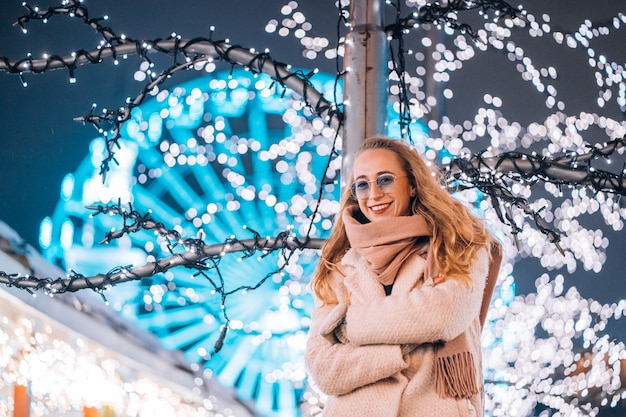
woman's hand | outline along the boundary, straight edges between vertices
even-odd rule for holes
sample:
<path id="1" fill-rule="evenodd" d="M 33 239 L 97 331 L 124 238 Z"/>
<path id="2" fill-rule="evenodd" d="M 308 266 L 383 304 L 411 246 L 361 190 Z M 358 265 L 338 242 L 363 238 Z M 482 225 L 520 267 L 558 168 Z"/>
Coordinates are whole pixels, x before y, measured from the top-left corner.
<path id="1" fill-rule="evenodd" d="M 349 339 L 347 337 L 347 332 L 345 319 L 340 322 L 340 324 L 335 328 L 334 333 L 335 339 L 340 343 L 344 344 L 348 344 L 349 343 Z"/>
<path id="2" fill-rule="evenodd" d="M 336 342 L 347 343 L 347 339 L 345 336 L 345 318 L 347 311 L 348 305 L 344 303 L 336 305 L 326 317 L 320 327 L 320 334 L 332 343 L 338 343 Z"/>

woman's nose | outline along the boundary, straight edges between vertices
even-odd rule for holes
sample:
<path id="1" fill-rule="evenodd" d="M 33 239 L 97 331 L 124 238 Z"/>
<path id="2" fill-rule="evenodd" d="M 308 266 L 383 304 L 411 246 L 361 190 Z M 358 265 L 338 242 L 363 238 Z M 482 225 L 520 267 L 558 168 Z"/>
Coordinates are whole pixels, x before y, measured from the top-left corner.
<path id="1" fill-rule="evenodd" d="M 372 198 L 377 198 L 384 195 L 384 194 L 381 189 L 380 189 L 376 183 L 373 183 L 370 188 L 369 193 L 369 197 Z"/>

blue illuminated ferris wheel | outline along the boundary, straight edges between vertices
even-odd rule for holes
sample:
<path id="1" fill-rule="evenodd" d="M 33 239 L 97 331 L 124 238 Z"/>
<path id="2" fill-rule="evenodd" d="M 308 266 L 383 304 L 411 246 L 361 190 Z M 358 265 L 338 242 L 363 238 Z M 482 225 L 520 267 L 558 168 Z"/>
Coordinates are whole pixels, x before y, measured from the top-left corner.
<path id="1" fill-rule="evenodd" d="M 206 242 L 222 243 L 232 234 L 243 239 L 251 237 L 249 228 L 263 236 L 272 236 L 291 227 L 301 237 L 311 228 L 311 237 L 325 237 L 337 208 L 338 186 L 321 183 L 332 148 L 334 133 L 322 119 L 313 115 L 298 96 L 274 83 L 269 77 L 241 70 L 225 73 L 214 73 L 154 94 L 154 98 L 134 109 L 131 119 L 123 125 L 121 147 L 115 154 L 117 163 L 102 182 L 99 166 L 105 155 L 105 142 L 101 137 L 91 141 L 90 152 L 76 172 L 66 175 L 61 188 L 61 198 L 53 216 L 42 222 L 40 243 L 48 260 L 89 276 L 122 265 L 140 265 L 167 254 L 167 249 L 148 231 L 132 234 L 105 246 L 97 244 L 107 231 L 119 226 L 119 219 L 106 216 L 91 217 L 85 207 L 90 204 L 129 203 L 139 212 L 151 211 L 154 219 L 178 230 L 185 238 L 201 235 Z M 224 323 L 221 299 L 213 293 L 208 281 L 185 270 L 171 270 L 148 279 L 120 285 L 105 294 L 109 302 L 125 318 L 158 336 L 164 347 L 182 351 L 191 363 L 203 363 L 208 372 L 226 386 L 235 387 L 242 400 L 253 400 L 259 413 L 269 416 L 295 416 L 306 382 L 302 359 L 312 301 L 307 285 L 316 262 L 316 251 L 306 250 L 296 253 L 286 269 L 253 292 L 233 294 L 227 300 L 230 333 L 220 354 L 209 355 Z M 254 284 L 284 261 L 275 253 L 240 263 L 237 254 L 222 257 L 218 267 L 228 289 Z M 316 89 L 332 97 L 335 79 L 319 74 L 312 81 Z M 316 218 L 311 218 L 322 185 L 322 202 Z M 335 161 L 329 176 L 338 175 L 339 161 Z"/>

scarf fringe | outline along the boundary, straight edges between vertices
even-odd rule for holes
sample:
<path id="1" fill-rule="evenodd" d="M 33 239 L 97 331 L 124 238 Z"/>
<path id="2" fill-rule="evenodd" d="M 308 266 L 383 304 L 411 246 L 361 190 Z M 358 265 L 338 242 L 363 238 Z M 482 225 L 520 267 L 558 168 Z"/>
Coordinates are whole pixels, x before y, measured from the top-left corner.
<path id="1" fill-rule="evenodd" d="M 478 393 L 473 356 L 470 352 L 462 352 L 451 356 L 439 357 L 437 359 L 435 378 L 436 390 L 439 396 L 443 397 L 462 398 L 470 398 Z"/>

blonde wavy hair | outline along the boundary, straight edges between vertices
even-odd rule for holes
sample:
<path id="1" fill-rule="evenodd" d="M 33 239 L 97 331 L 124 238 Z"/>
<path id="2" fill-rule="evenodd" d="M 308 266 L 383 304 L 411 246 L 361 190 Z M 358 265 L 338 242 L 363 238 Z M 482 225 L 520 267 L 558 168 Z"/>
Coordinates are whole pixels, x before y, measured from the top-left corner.
<path id="1" fill-rule="evenodd" d="M 469 275 L 471 264 L 477 252 L 491 242 L 491 236 L 481 221 L 477 218 L 461 203 L 450 195 L 443 186 L 441 174 L 429 168 L 417 152 L 401 141 L 383 137 L 374 137 L 365 140 L 355 156 L 367 150 L 384 149 L 393 151 L 400 159 L 411 184 L 416 190 L 416 196 L 412 199 L 411 206 L 412 213 L 422 215 L 432 232 L 431 247 L 437 267 L 444 279 L 457 279 L 466 284 L 471 284 Z M 350 245 L 340 213 L 348 207 L 358 207 L 358 203 L 348 186 L 341 198 L 339 212 L 335 219 L 335 224 L 329 237 L 322 247 L 319 263 L 311 281 L 311 286 L 317 298 L 324 304 L 336 303 L 337 299 L 331 287 L 329 278 L 334 271 L 342 274 L 339 264 Z"/>

